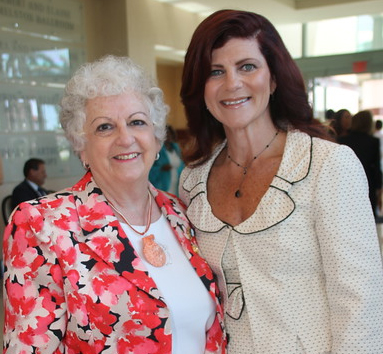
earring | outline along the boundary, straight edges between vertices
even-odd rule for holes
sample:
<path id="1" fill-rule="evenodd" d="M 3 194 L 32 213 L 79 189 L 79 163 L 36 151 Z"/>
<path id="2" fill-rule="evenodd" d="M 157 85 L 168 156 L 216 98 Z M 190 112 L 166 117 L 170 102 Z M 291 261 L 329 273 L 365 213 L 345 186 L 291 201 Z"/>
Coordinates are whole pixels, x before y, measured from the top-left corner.
<path id="1" fill-rule="evenodd" d="M 158 160 L 160 156 L 159 152 L 158 151 L 155 158 L 156 162 Z"/>

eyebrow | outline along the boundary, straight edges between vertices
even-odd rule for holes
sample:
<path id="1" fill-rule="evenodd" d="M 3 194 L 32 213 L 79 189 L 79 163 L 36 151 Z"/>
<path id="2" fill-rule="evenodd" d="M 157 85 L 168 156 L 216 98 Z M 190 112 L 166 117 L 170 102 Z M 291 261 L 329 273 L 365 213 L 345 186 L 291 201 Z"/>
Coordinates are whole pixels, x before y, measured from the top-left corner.
<path id="1" fill-rule="evenodd" d="M 245 58 L 240 60 L 236 62 L 235 61 L 235 65 L 239 65 L 244 63 L 245 62 L 251 61 L 255 61 L 259 62 L 258 61 L 256 58 L 250 57 L 249 58 Z M 225 67 L 221 64 L 216 64 L 212 63 L 211 65 L 215 67 Z"/>
<path id="2" fill-rule="evenodd" d="M 97 121 L 99 119 L 103 119 L 112 120 L 112 118 L 107 116 L 98 116 L 94 118 L 90 123 L 91 126 L 95 121 Z M 134 112 L 128 116 L 128 119 L 132 118 L 134 115 L 138 114 L 142 114 L 147 117 L 149 117 L 147 113 L 143 111 L 136 111 L 138 112 Z"/>
<path id="3" fill-rule="evenodd" d="M 148 116 L 149 115 L 145 112 L 141 111 L 136 111 L 138 112 L 135 112 L 128 116 L 128 118 L 130 118 L 137 114 L 142 114 L 146 116 L 147 118 Z"/>

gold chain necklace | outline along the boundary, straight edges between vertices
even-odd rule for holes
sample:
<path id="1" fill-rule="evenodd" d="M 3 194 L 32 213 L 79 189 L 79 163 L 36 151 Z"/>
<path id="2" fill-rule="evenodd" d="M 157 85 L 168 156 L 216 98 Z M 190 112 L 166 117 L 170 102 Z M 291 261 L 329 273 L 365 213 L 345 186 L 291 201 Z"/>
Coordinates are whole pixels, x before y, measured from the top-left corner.
<path id="1" fill-rule="evenodd" d="M 240 183 L 237 190 L 235 191 L 234 195 L 236 198 L 240 198 L 242 196 L 241 189 L 248 171 L 248 170 L 253 162 L 255 160 L 268 148 L 269 148 L 279 133 L 279 130 L 277 130 L 270 142 L 256 155 L 255 155 L 251 161 L 247 166 L 243 166 L 237 162 L 231 157 L 229 152 L 227 156 L 234 164 L 243 169 L 243 175 Z"/>
<path id="2" fill-rule="evenodd" d="M 118 209 L 107 199 L 108 202 L 112 209 L 120 215 L 120 216 L 131 229 L 137 234 L 144 237 L 142 239 L 142 252 L 144 257 L 147 262 L 155 267 L 161 267 L 165 265 L 167 261 L 166 258 L 166 254 L 162 246 L 156 243 L 154 234 L 144 236 L 150 228 L 152 211 L 152 197 L 148 189 L 149 207 L 147 215 L 147 220 L 145 228 L 143 232 L 136 230 L 119 209 Z"/>

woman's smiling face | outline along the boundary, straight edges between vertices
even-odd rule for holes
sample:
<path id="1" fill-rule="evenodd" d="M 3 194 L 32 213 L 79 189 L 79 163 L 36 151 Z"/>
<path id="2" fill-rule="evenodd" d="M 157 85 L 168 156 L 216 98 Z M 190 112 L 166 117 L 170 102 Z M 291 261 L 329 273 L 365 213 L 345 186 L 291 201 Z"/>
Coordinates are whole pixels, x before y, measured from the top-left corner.
<path id="1" fill-rule="evenodd" d="M 243 128 L 252 123 L 258 119 L 271 119 L 268 108 L 270 95 L 274 92 L 276 85 L 272 78 L 266 61 L 259 48 L 258 41 L 255 39 L 232 38 L 223 47 L 213 50 L 212 57 L 211 73 L 205 84 L 205 102 L 211 114 L 227 128 Z"/>
<path id="2" fill-rule="evenodd" d="M 86 140 L 85 148 L 80 155 L 82 161 L 88 164 L 96 181 L 100 187 L 113 183 L 132 183 L 148 179 L 148 175 L 160 146 L 154 134 L 154 127 L 149 115 L 149 110 L 142 97 L 134 92 L 128 92 L 116 96 L 98 97 L 88 100 L 86 106 L 86 121 L 84 125 L 84 132 Z"/>

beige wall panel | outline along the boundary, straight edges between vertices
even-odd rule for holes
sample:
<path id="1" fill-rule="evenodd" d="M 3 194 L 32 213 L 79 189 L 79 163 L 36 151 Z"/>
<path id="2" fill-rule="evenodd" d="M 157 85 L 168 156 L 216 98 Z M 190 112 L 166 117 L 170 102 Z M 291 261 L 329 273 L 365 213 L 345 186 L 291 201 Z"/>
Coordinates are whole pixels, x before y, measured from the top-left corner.
<path id="1" fill-rule="evenodd" d="M 87 41 L 87 60 L 92 61 L 103 56 L 108 54 L 121 55 L 128 55 L 127 31 L 126 8 L 126 0 L 81 0 L 84 4 L 85 12 L 85 22 Z"/>
<path id="2" fill-rule="evenodd" d="M 176 129 L 185 129 L 187 124 L 182 103 L 181 103 L 179 94 L 181 85 L 182 65 L 173 65 L 159 64 L 157 67 L 158 84 L 164 92 L 165 101 L 170 107 L 170 112 L 168 118 L 168 124 L 172 125 Z"/>

